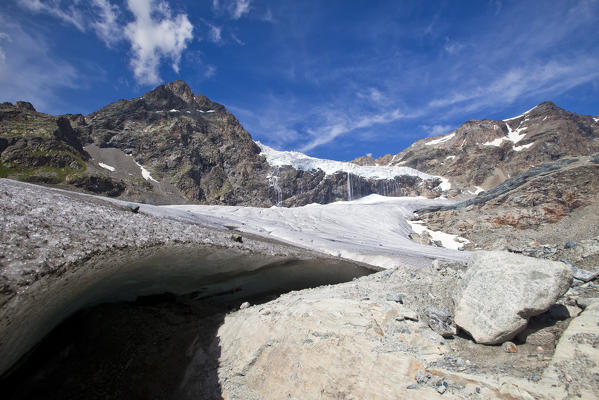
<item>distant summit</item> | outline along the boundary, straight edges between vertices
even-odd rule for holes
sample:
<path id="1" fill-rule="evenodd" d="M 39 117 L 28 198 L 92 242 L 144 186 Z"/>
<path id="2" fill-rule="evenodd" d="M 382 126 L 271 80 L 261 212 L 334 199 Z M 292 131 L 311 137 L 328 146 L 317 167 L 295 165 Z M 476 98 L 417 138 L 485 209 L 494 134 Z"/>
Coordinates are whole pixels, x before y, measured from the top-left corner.
<path id="1" fill-rule="evenodd" d="M 553 102 L 546 101 L 520 115 L 502 120 L 475 120 L 466 122 L 454 131 L 442 136 L 420 139 L 405 150 L 393 156 L 388 155 L 374 161 L 380 165 L 397 165 L 408 166 L 432 174 L 447 177 L 454 187 L 473 193 L 491 188 L 539 163 L 556 160 L 568 155 L 589 155 L 599 152 L 599 126 L 598 119 L 569 112 L 557 106 Z"/>

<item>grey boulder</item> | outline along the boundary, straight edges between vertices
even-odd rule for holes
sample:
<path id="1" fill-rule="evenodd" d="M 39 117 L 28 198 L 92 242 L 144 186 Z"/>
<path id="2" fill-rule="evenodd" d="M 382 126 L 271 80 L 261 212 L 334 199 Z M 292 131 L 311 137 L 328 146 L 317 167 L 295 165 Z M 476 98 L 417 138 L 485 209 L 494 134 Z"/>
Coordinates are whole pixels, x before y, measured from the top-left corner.
<path id="1" fill-rule="evenodd" d="M 469 267 L 456 294 L 454 320 L 457 326 L 468 332 L 478 344 L 499 344 L 511 339 L 526 327 L 529 318 L 542 313 L 550 308 L 568 289 L 572 281 L 572 273 L 570 267 L 560 262 L 538 259 L 501 251 L 475 253 L 469 263 Z"/>

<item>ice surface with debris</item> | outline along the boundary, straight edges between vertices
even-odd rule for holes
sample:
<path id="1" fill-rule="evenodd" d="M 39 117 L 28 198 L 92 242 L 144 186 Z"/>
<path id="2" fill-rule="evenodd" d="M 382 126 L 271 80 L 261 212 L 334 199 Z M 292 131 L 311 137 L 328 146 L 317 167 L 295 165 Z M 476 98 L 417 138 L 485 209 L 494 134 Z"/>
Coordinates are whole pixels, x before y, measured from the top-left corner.
<path id="1" fill-rule="evenodd" d="M 99 166 L 112 172 L 116 171 L 115 170 L 115 167 L 113 167 L 109 165 L 99 162 L 98 164 Z"/>
<path id="2" fill-rule="evenodd" d="M 465 244 L 469 243 L 469 240 L 461 237 L 457 235 L 450 234 L 439 231 L 434 231 L 427 228 L 422 221 L 408 221 L 408 223 L 414 231 L 416 233 L 420 235 L 426 231 L 430 236 L 433 241 L 439 241 L 443 247 L 450 249 L 457 250 L 461 249 Z"/>
<path id="3" fill-rule="evenodd" d="M 268 237 L 303 247 L 385 268 L 390 268 L 401 265 L 426 266 L 435 258 L 458 261 L 465 260 L 469 256 L 468 252 L 458 251 L 459 243 L 449 243 L 449 239 L 435 235 L 451 248 L 420 245 L 407 237 L 413 231 L 407 219 L 413 216 L 414 210 L 428 206 L 450 204 L 451 200 L 439 199 L 427 199 L 423 197 L 386 197 L 373 194 L 354 201 L 342 201 L 323 205 L 315 204 L 292 208 L 273 207 L 263 208 L 232 206 L 186 205 L 163 206 L 158 207 L 166 212 L 178 212 L 189 217 L 197 218 L 198 223 L 220 223 L 223 227 Z"/>
<path id="4" fill-rule="evenodd" d="M 259 142 L 256 142 L 261 149 L 261 155 L 265 156 L 268 164 L 274 167 L 280 167 L 288 165 L 300 170 L 308 171 L 320 169 L 327 175 L 331 175 L 337 172 L 343 172 L 366 178 L 381 179 L 391 180 L 398 176 L 406 175 L 419 177 L 424 180 L 441 179 L 443 185 L 442 190 L 446 190 L 451 187 L 448 180 L 444 178 L 427 174 L 409 167 L 391 166 L 363 166 L 348 162 L 330 160 L 311 157 L 299 152 L 291 151 L 279 151 L 274 149 Z"/>
<path id="5" fill-rule="evenodd" d="M 449 134 L 441 137 L 442 138 L 432 140 L 424 144 L 428 146 L 438 144 L 446 142 L 453 138 L 455 136 L 455 132 L 453 132 Z"/>

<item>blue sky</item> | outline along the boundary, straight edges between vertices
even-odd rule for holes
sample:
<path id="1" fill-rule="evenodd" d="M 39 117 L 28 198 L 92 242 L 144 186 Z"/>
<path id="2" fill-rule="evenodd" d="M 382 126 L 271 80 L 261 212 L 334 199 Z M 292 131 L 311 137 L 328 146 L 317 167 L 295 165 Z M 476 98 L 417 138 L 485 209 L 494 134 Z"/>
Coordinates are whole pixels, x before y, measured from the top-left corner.
<path id="1" fill-rule="evenodd" d="M 0 101 L 29 100 L 41 111 L 51 113 L 90 113 L 117 99 L 137 97 L 161 83 L 177 79 L 185 80 L 193 90 L 227 106 L 255 138 L 278 149 L 303 151 L 313 156 L 344 160 L 371 153 L 374 157 L 398 152 L 419 138 L 447 133 L 469 119 L 512 117 L 547 99 L 575 113 L 599 115 L 599 0 L 564 1 L 486 0 L 469 1 L 251 0 L 69 0 L 4 0 L 0 10 Z"/>

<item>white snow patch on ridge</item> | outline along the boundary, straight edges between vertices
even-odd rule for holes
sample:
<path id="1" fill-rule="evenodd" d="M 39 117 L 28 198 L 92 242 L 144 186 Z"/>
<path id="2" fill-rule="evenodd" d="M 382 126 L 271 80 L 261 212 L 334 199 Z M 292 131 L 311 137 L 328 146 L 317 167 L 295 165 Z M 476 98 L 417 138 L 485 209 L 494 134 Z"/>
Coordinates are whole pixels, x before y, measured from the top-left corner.
<path id="1" fill-rule="evenodd" d="M 597 118 L 593 118 L 593 120 L 597 123 L 599 123 L 599 117 Z"/>
<path id="2" fill-rule="evenodd" d="M 514 117 L 508 118 L 503 120 L 505 123 L 505 121 L 509 121 L 520 118 L 524 116 L 534 110 L 534 109 L 538 107 L 536 106 L 519 115 Z"/>
<path id="3" fill-rule="evenodd" d="M 111 166 L 100 162 L 101 163 L 98 163 L 99 166 L 105 169 L 109 170 L 113 172 L 115 171 L 115 168 Z"/>
<path id="4" fill-rule="evenodd" d="M 510 126 L 506 122 L 506 126 L 508 130 L 508 134 L 507 137 L 497 138 L 489 142 L 482 144 L 485 146 L 493 146 L 497 147 L 501 146 L 502 142 L 505 140 L 510 141 L 514 144 L 512 149 L 515 151 L 520 151 L 529 148 L 534 145 L 534 142 L 532 143 L 520 146 L 515 146 L 515 144 L 522 140 L 526 135 L 526 133 L 520 134 L 528 128 L 526 126 L 522 127 L 518 127 L 516 130 L 512 130 Z"/>
<path id="5" fill-rule="evenodd" d="M 271 166 L 278 167 L 288 165 L 300 170 L 308 171 L 320 169 L 327 175 L 331 175 L 337 172 L 343 172 L 366 178 L 381 179 L 392 179 L 397 176 L 407 175 L 419 177 L 424 180 L 433 179 L 441 179 L 444 185 L 441 190 L 446 190 L 451 187 L 449 181 L 444 178 L 427 174 L 409 167 L 391 166 L 361 166 L 354 163 L 322 159 L 311 157 L 299 152 L 289 151 L 279 151 L 271 148 L 259 142 L 256 142 L 261 149 L 261 155 L 265 156 L 267 161 Z"/>
<path id="6" fill-rule="evenodd" d="M 438 231 L 433 231 L 425 227 L 422 221 L 407 221 L 416 234 L 421 234 L 427 231 L 431 237 L 432 241 L 440 241 L 443 247 L 454 250 L 458 250 L 464 246 L 464 244 L 469 243 L 469 240 L 458 236 Z"/>
<path id="7" fill-rule="evenodd" d="M 426 146 L 438 144 L 445 142 L 449 140 L 455 136 L 455 132 L 453 132 L 449 134 L 441 137 L 441 138 L 430 141 L 425 143 Z"/>
<path id="8" fill-rule="evenodd" d="M 529 148 L 535 144 L 535 142 L 527 144 L 520 146 L 513 146 L 513 150 L 515 151 L 519 151 L 524 150 Z"/>

